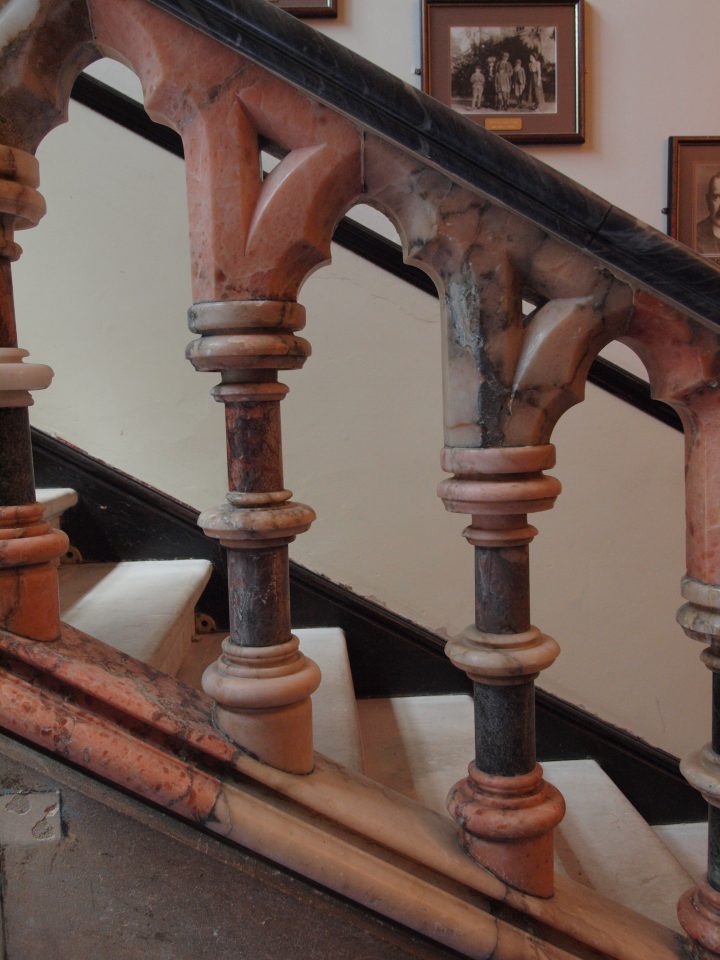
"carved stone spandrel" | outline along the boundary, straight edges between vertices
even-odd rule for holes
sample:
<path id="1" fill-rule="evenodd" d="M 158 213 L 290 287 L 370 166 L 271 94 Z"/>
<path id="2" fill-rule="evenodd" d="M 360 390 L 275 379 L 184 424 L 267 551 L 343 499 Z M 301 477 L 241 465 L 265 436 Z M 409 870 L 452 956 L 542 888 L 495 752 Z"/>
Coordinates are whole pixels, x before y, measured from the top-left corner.
<path id="1" fill-rule="evenodd" d="M 4 4 L 0 24 L 0 96 L 3 106 L 0 115 L 0 143 L 34 154 L 39 144 L 49 131 L 67 119 L 67 106 L 73 84 L 78 74 L 90 63 L 97 59 L 85 0 L 10 0 Z"/>
<path id="2" fill-rule="evenodd" d="M 506 440 L 511 445 L 548 443 L 557 422 L 564 412 L 584 399 L 586 381 L 591 365 L 602 348 L 623 333 L 630 314 L 632 295 L 628 288 L 620 288 L 612 278 L 595 273 L 596 287 L 589 296 L 551 300 L 528 317 L 521 353 L 514 372 L 511 406 L 507 418 Z"/>
<path id="3" fill-rule="evenodd" d="M 98 44 L 110 54 L 131 64 L 142 80 L 149 115 L 181 133 L 185 149 L 191 243 L 193 294 L 195 302 L 227 300 L 295 300 L 306 276 L 330 258 L 330 242 L 336 223 L 362 191 L 361 132 L 341 116 L 289 87 L 270 73 L 141 0 L 128 0 L 120 7 L 109 0 L 90 0 Z M 261 172 L 260 141 L 268 141 L 287 154 L 263 181 Z"/>
<path id="4" fill-rule="evenodd" d="M 479 194 L 470 192 L 437 171 L 425 168 L 390 145 L 368 136 L 365 151 L 368 197 L 399 226 L 408 261 L 427 271 L 439 288 L 444 326 L 444 364 L 445 442 L 448 447 L 496 447 L 547 444 L 559 415 L 583 398 L 585 380 L 592 360 L 605 345 L 624 331 L 632 306 L 632 291 L 587 255 L 543 233 L 539 228 Z M 523 300 L 540 305 L 529 317 L 524 310 Z"/>

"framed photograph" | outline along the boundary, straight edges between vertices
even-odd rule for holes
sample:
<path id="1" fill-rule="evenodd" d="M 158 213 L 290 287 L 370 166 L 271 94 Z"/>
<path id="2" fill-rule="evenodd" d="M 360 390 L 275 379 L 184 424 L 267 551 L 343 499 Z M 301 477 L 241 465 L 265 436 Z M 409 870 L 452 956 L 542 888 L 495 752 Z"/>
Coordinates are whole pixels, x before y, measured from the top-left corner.
<path id="1" fill-rule="evenodd" d="M 670 137 L 669 180 L 669 232 L 671 236 L 686 244 L 702 256 L 709 258 L 720 267 L 720 136 L 710 137 Z"/>
<path id="2" fill-rule="evenodd" d="M 476 2 L 458 2 L 454 0 L 423 0 L 423 90 L 472 120 L 512 141 L 521 143 L 584 142 L 583 0 L 480 0 Z"/>
<path id="3" fill-rule="evenodd" d="M 287 11 L 299 17 L 319 17 L 336 18 L 338 0 L 270 0 L 270 2 Z"/>

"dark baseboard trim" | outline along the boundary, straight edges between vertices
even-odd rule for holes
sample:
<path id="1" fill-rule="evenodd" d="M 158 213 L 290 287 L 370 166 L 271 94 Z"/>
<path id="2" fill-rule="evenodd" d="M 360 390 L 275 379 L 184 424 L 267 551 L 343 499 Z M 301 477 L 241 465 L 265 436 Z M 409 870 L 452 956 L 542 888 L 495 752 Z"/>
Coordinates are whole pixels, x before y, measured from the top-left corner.
<path id="1" fill-rule="evenodd" d="M 85 75 L 80 75 L 73 88 L 72 97 L 78 102 L 178 157 L 183 158 L 183 149 L 180 137 L 173 131 L 152 121 L 138 102 L 118 92 L 100 81 Z M 344 218 L 339 224 L 334 235 L 334 242 L 378 267 L 430 295 L 438 297 L 435 285 L 427 274 L 404 262 L 401 247 L 374 231 L 348 218 Z M 594 361 L 588 376 L 590 382 L 656 419 L 678 430 L 683 430 L 679 417 L 671 407 L 652 398 L 647 383 L 607 360 L 599 358 Z"/>
<path id="2" fill-rule="evenodd" d="M 210 560 L 213 564 L 214 572 L 198 603 L 198 609 L 212 617 L 220 629 L 227 627 L 227 575 L 224 553 L 218 544 L 208 539 L 197 525 L 198 511 L 92 456 L 68 442 L 33 428 L 32 441 L 36 483 L 38 487 L 70 487 L 79 493 L 79 504 L 63 514 L 63 527 L 85 562 L 115 562 L 130 560 L 193 558 Z"/>

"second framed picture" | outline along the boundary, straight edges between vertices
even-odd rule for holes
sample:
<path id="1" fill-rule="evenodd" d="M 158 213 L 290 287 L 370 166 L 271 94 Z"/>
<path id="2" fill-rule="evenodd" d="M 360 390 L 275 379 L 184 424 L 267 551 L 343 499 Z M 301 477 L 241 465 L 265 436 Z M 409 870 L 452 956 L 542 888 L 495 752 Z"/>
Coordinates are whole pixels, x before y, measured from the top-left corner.
<path id="1" fill-rule="evenodd" d="M 671 236 L 685 243 L 716 266 L 720 267 L 720 136 L 707 137 L 671 137 L 670 142 L 669 175 L 670 183 L 670 212 L 669 231 Z"/>
<path id="2" fill-rule="evenodd" d="M 423 89 L 461 114 L 517 143 L 584 142 L 583 21 L 583 0 L 481 0 L 477 2 L 457 2 L 453 0 L 423 0 Z"/>

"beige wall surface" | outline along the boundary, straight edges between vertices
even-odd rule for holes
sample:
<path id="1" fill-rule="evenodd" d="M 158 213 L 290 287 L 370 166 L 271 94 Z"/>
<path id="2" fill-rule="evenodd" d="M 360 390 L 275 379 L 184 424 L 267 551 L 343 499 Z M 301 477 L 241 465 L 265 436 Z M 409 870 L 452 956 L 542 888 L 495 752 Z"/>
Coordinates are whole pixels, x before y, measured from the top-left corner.
<path id="1" fill-rule="evenodd" d="M 20 237 L 26 252 L 15 268 L 20 343 L 57 371 L 52 389 L 37 396 L 32 421 L 201 509 L 221 502 L 225 492 L 223 411 L 208 395 L 215 378 L 195 373 L 184 358 L 190 297 L 183 163 L 76 104 L 71 106 L 71 123 L 51 134 L 38 153 L 49 212 L 39 227 Z M 283 405 L 287 485 L 318 511 L 318 521 L 292 547 L 295 560 L 435 631 L 455 634 L 472 619 L 472 554 L 460 534 L 464 519 L 446 514 L 435 494 L 442 441 L 440 326 L 437 302 L 335 247 L 332 264 L 315 274 L 302 289 L 313 355 L 303 371 L 287 374 L 292 393 Z M 539 518 L 532 570 L 534 622 L 559 640 L 564 654 L 541 679 L 541 686 L 678 755 L 705 742 L 709 728 L 709 676 L 674 621 L 683 569 L 682 437 L 591 386 L 585 402 L 565 415 L 554 436 L 564 490 L 554 511 Z M 717 0 L 632 0 L 593 0 L 588 11 L 588 142 L 581 146 L 536 147 L 532 152 L 659 228 L 665 225 L 667 136 L 718 132 L 718 107 L 705 92 L 716 41 Z M 418 0 L 341 0 L 342 16 L 320 28 L 410 82 L 419 60 Z M 100 64 L 97 73 L 133 94 L 138 85 L 123 71 Z"/>

